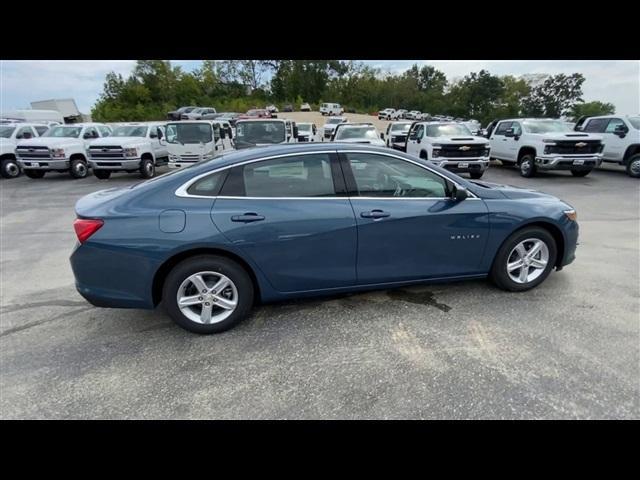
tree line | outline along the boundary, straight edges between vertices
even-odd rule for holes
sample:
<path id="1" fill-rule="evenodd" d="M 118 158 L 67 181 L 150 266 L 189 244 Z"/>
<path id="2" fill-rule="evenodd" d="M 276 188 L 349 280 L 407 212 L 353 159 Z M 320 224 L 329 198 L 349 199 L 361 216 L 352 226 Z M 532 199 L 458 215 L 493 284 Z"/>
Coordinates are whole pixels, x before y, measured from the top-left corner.
<path id="1" fill-rule="evenodd" d="M 444 73 L 429 65 L 421 66 L 415 65 L 400 74 L 385 73 L 361 62 L 328 60 L 205 60 L 195 71 L 189 72 L 164 60 L 139 60 L 131 74 L 126 78 L 113 72 L 106 74 L 103 91 L 92 109 L 93 120 L 106 122 L 158 120 L 166 118 L 166 113 L 179 107 L 191 105 L 215 107 L 219 111 L 243 112 L 273 103 L 280 107 L 291 103 L 297 110 L 303 102 L 310 103 L 315 111 L 322 102 L 338 102 L 349 111 L 367 113 L 390 107 L 478 120 L 484 125 L 496 118 L 528 116 L 576 119 L 581 116 L 616 113 L 613 104 L 596 101 L 584 103 L 582 88 L 585 79 L 582 73 L 550 75 L 537 75 L 533 78 L 510 76 L 496 76 L 485 70 L 470 73 L 460 79 L 448 80 Z"/>

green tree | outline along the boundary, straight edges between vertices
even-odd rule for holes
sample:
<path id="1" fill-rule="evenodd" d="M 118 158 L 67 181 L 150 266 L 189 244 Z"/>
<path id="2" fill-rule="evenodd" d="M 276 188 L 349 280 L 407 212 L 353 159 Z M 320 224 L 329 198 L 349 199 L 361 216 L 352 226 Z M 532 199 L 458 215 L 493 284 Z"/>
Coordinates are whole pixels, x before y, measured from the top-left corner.
<path id="1" fill-rule="evenodd" d="M 450 88 L 447 98 L 450 105 L 445 113 L 456 116 L 471 118 L 479 120 L 483 124 L 491 120 L 495 116 L 505 89 L 503 81 L 499 77 L 492 75 L 487 70 L 481 70 L 479 73 L 473 72 L 466 76 Z"/>
<path id="2" fill-rule="evenodd" d="M 586 79 L 581 73 L 575 73 L 571 75 L 560 74 L 548 77 L 542 84 L 537 86 L 532 89 L 530 95 L 524 99 L 522 103 L 523 111 L 524 115 L 534 116 L 558 118 L 563 115 L 568 114 L 576 103 L 583 102 L 582 95 L 582 85 Z"/>
<path id="3" fill-rule="evenodd" d="M 570 110 L 569 115 L 576 122 L 580 117 L 589 116 L 609 115 L 615 113 L 615 106 L 610 103 L 605 103 L 598 101 L 591 101 L 593 102 L 578 103 L 574 104 Z"/>

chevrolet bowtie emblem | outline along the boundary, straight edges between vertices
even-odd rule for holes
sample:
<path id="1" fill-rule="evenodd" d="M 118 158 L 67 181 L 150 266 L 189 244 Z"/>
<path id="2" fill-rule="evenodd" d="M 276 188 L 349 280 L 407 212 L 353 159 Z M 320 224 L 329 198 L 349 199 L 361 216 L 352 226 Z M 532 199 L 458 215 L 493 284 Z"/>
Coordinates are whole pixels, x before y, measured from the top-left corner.
<path id="1" fill-rule="evenodd" d="M 459 147 L 459 150 L 466 151 L 470 149 L 471 147 L 464 145 L 466 146 L 463 146 Z"/>
<path id="2" fill-rule="evenodd" d="M 108 149 L 107 148 L 103 148 L 102 151 L 104 152 L 108 152 Z"/>
<path id="3" fill-rule="evenodd" d="M 584 147 L 588 144 L 584 142 L 578 142 L 580 143 L 576 143 L 575 146 L 579 148 Z"/>

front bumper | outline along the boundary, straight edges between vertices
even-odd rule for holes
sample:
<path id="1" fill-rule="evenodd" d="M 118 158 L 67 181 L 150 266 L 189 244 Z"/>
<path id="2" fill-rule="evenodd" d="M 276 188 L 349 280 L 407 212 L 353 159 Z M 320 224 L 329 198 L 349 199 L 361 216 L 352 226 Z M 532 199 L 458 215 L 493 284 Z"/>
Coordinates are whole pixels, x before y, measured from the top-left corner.
<path id="1" fill-rule="evenodd" d="M 139 168 L 141 160 L 140 158 L 123 158 L 116 160 L 97 160 L 89 159 L 89 165 L 95 170 L 134 170 Z"/>
<path id="2" fill-rule="evenodd" d="M 601 165 L 602 161 L 602 155 L 565 155 L 563 156 L 550 154 L 550 155 L 535 156 L 535 165 L 537 169 L 542 170 L 590 170 Z"/>
<path id="3" fill-rule="evenodd" d="M 40 170 L 68 170 L 70 167 L 70 160 L 67 158 L 57 159 L 48 158 L 40 160 L 24 160 L 18 157 L 17 161 L 23 170 L 25 169 Z"/>
<path id="4" fill-rule="evenodd" d="M 484 172 L 489 166 L 490 157 L 470 158 L 458 158 L 454 159 L 450 158 L 443 158 L 439 157 L 431 160 L 435 163 L 441 167 L 453 172 Z"/>

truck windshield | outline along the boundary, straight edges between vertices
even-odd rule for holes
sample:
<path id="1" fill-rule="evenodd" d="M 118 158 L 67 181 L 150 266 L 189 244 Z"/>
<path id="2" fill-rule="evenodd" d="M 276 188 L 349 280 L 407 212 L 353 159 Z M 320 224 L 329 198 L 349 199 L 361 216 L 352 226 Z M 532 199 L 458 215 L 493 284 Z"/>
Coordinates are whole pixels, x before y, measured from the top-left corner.
<path id="1" fill-rule="evenodd" d="M 536 134 L 556 132 L 561 132 L 572 131 L 571 127 L 564 122 L 556 120 L 525 120 L 522 122 L 524 130 L 528 133 Z"/>
<path id="2" fill-rule="evenodd" d="M 299 123 L 301 124 L 297 124 L 299 132 L 310 132 L 312 129 L 312 127 L 310 123 Z"/>
<path id="3" fill-rule="evenodd" d="M 0 138 L 10 138 L 13 132 L 15 131 L 16 127 L 10 126 L 0 126 Z"/>
<path id="4" fill-rule="evenodd" d="M 343 123 L 341 118 L 329 118 L 326 123 L 329 124 L 336 124 Z"/>
<path id="5" fill-rule="evenodd" d="M 636 130 L 640 130 L 640 116 L 638 117 L 629 117 L 628 119 L 631 124 Z"/>
<path id="6" fill-rule="evenodd" d="M 167 124 L 166 131 L 166 139 L 168 143 L 177 144 L 191 144 L 208 143 L 212 141 L 213 130 L 212 125 L 205 123 L 195 123 L 182 122 Z"/>
<path id="7" fill-rule="evenodd" d="M 240 122 L 236 124 L 236 143 L 241 142 L 253 144 L 274 144 L 284 142 L 286 137 L 284 122 L 262 121 L 251 121 L 249 122 Z"/>
<path id="8" fill-rule="evenodd" d="M 426 135 L 429 137 L 452 136 L 459 135 L 463 135 L 470 136 L 471 134 L 470 130 L 464 125 L 460 124 L 444 124 L 440 125 L 430 125 L 427 127 L 427 131 Z"/>
<path id="9" fill-rule="evenodd" d="M 47 131 L 43 136 L 46 137 L 54 137 L 77 138 L 81 135 L 82 127 L 76 126 L 77 127 L 69 126 L 56 126 Z"/>
<path id="10" fill-rule="evenodd" d="M 393 132 L 408 132 L 410 128 L 411 124 L 409 123 L 404 123 L 400 124 L 393 124 L 391 128 L 392 133 Z"/>
<path id="11" fill-rule="evenodd" d="M 339 128 L 335 140 L 356 139 L 360 138 L 367 139 L 379 139 L 378 135 L 374 126 L 355 126 L 351 127 L 345 127 Z"/>
<path id="12" fill-rule="evenodd" d="M 113 129 L 111 136 L 116 137 L 146 137 L 148 129 L 148 126 L 120 126 Z"/>

